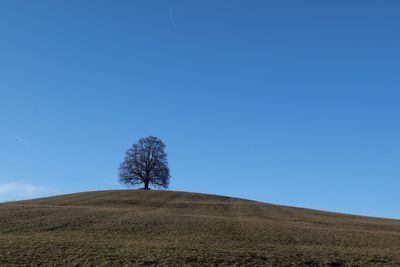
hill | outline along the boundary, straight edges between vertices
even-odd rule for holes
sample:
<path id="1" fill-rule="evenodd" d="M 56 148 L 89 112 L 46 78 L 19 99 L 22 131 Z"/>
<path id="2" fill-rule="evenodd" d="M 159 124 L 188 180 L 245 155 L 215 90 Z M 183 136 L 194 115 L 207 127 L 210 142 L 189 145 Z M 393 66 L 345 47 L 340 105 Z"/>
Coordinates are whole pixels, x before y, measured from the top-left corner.
<path id="1" fill-rule="evenodd" d="M 53 265 L 66 266 L 117 266 L 155 265 L 174 266 L 189 265 L 294 266 L 400 266 L 400 221 L 339 214 L 267 204 L 241 199 L 212 195 L 167 191 L 120 190 L 79 193 L 26 201 L 4 203 L 0 204 L 0 266 L 24 266 Z"/>

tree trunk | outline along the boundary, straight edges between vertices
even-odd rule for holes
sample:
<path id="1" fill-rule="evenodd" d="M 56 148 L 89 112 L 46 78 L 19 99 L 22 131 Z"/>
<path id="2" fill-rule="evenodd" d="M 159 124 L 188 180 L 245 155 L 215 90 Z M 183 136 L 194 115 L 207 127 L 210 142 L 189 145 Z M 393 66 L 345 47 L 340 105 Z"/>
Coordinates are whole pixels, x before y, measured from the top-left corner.
<path id="1" fill-rule="evenodd" d="M 149 180 L 146 180 L 144 184 L 144 189 L 149 189 Z"/>

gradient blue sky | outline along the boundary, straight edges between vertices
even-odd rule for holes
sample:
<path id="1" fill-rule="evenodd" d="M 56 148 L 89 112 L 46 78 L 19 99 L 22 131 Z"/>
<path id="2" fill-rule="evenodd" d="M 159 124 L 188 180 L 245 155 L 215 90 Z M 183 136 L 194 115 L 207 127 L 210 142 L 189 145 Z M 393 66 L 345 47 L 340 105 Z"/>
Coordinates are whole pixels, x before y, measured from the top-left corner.
<path id="1" fill-rule="evenodd" d="M 124 188 L 117 181 L 118 168 L 126 150 L 141 137 L 154 135 L 166 141 L 172 177 L 170 189 L 228 195 L 287 205 L 376 216 L 399 218 L 400 186 L 400 91 L 400 2 L 396 1 L 150 1 L 27 1 L 3 0 L 0 6 L 0 201 L 72 192 Z"/>

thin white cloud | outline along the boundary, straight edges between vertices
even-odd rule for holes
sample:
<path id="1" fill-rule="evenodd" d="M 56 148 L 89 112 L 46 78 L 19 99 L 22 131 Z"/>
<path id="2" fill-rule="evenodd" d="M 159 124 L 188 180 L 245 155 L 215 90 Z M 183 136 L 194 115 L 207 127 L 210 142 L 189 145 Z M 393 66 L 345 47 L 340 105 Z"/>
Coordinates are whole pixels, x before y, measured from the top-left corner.
<path id="1" fill-rule="evenodd" d="M 12 181 L 14 182 L 2 183 L 0 185 L 0 197 L 3 198 L 19 198 L 32 197 L 39 194 L 43 193 L 47 190 L 44 187 L 30 184 L 26 183 L 22 181 Z"/>
<path id="2" fill-rule="evenodd" d="M 177 26 L 175 20 L 175 18 L 171 8 L 169 8 L 169 14 L 171 21 L 172 24 L 175 30 L 176 32 L 177 30 Z"/>
<path id="3" fill-rule="evenodd" d="M 19 136 L 15 136 L 18 141 L 28 147 L 32 149 L 33 149 L 32 145 L 30 144 L 26 141 L 20 137 Z"/>

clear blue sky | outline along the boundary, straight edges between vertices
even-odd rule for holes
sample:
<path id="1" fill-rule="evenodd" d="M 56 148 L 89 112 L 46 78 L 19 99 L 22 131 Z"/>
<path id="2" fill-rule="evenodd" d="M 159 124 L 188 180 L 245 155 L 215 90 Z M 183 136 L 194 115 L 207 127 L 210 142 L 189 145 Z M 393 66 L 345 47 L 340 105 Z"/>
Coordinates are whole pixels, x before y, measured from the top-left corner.
<path id="1" fill-rule="evenodd" d="M 0 201 L 82 191 L 123 188 L 117 181 L 118 168 L 126 150 L 141 137 L 153 135 L 161 138 L 167 145 L 172 178 L 170 189 L 228 195 L 287 205 L 367 215 L 400 218 L 398 206 L 400 199 L 400 124 L 400 3 L 396 1 L 158 1 L 5 1 L 0 2 Z"/>

